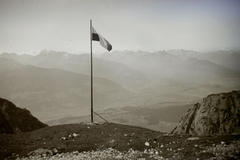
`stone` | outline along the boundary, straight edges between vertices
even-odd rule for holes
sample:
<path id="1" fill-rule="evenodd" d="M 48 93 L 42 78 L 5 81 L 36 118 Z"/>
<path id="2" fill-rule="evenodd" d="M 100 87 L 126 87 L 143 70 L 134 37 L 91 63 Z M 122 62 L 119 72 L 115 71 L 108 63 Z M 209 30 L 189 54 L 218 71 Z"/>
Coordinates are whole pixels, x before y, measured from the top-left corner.
<path id="1" fill-rule="evenodd" d="M 181 119 L 178 125 L 170 134 L 179 134 L 202 135 L 218 135 L 231 134 L 240 133 L 240 91 L 231 91 L 233 92 L 226 93 L 212 94 L 205 97 L 201 103 L 196 103 Z"/>

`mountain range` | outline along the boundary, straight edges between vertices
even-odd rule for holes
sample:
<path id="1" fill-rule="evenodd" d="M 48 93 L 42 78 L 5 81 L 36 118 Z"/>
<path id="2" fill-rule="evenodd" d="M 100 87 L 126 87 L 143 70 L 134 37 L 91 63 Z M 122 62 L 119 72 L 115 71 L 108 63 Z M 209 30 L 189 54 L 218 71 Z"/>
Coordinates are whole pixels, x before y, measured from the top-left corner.
<path id="1" fill-rule="evenodd" d="M 49 69 L 37 67 L 29 65 L 22 65 L 17 63 L 16 61 L 3 59 L 6 60 L 4 64 L 6 66 L 11 66 L 8 70 L 0 72 L 0 92 L 1 96 L 12 100 L 19 106 L 24 106 L 30 110 L 35 115 L 41 119 L 45 120 L 51 118 L 68 115 L 68 114 L 75 115 L 77 110 L 77 115 L 82 115 L 89 113 L 90 99 L 90 76 L 76 73 L 54 68 Z M 128 96 L 130 92 L 115 82 L 103 78 L 95 77 L 94 80 L 94 105 L 99 109 L 107 107 L 118 107 L 120 104 L 123 105 L 122 98 Z M 12 62 L 17 65 L 11 65 Z"/>
<path id="2" fill-rule="evenodd" d="M 162 103 L 179 103 L 179 105 L 197 100 L 207 94 L 236 90 L 240 88 L 240 72 L 239 67 L 240 55 L 240 51 L 219 51 L 207 53 L 202 53 L 194 51 L 180 50 L 172 50 L 168 51 L 161 51 L 152 53 L 141 51 L 134 52 L 130 51 L 115 51 L 93 56 L 94 92 L 94 100 L 95 110 L 101 110 L 109 108 L 116 108 L 128 106 L 133 107 L 146 106 L 147 109 L 152 105 Z M 43 50 L 37 56 L 25 55 L 19 55 L 15 53 L 4 53 L 0 54 L 0 96 L 10 100 L 19 106 L 23 106 L 28 109 L 42 121 L 48 121 L 65 117 L 74 116 L 80 116 L 89 114 L 90 102 L 90 55 L 86 54 L 79 55 L 62 52 Z"/>

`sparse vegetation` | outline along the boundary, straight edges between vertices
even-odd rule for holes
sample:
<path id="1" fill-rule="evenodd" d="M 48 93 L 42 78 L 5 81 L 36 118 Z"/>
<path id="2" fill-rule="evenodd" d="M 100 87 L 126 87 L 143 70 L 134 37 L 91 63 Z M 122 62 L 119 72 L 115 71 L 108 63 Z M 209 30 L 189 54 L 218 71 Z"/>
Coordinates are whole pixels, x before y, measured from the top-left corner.
<path id="1" fill-rule="evenodd" d="M 130 126 L 111 123 L 95 124 L 85 124 L 74 124 L 46 127 L 35 131 L 15 134 L 0 134 L 0 159 L 8 158 L 29 159 L 110 159 L 180 159 L 217 159 L 219 158 L 226 159 L 230 158 L 237 159 L 236 157 L 240 156 L 240 135 L 212 136 L 207 136 L 193 137 L 185 135 L 170 135 L 166 133 L 151 130 L 139 127 Z"/>

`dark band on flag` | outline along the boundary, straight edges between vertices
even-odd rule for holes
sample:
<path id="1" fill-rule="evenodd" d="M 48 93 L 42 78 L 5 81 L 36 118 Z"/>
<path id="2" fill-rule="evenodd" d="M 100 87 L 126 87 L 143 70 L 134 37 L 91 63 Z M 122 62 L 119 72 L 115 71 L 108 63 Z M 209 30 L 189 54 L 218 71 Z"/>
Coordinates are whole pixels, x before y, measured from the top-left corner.
<path id="1" fill-rule="evenodd" d="M 97 41 L 99 41 L 99 37 L 98 34 L 94 33 L 92 33 L 92 40 Z"/>

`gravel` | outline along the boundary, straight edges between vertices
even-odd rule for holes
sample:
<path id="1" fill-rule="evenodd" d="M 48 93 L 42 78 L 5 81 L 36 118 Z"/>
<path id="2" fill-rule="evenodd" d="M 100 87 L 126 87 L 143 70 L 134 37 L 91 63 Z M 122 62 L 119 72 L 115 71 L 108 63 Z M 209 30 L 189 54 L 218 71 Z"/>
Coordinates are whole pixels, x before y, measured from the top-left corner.
<path id="1" fill-rule="evenodd" d="M 177 154 L 174 154 L 170 157 L 165 157 L 161 156 L 161 152 L 160 148 L 155 149 L 157 148 L 146 149 L 143 151 L 138 151 L 131 149 L 130 149 L 126 152 L 121 152 L 112 148 L 108 148 L 104 150 L 91 151 L 87 151 L 81 152 L 76 151 L 64 153 L 59 153 L 57 149 L 55 148 L 52 150 L 40 148 L 36 150 L 29 153 L 27 157 L 17 158 L 17 160 L 69 160 L 67 159 L 76 160 L 110 160 L 108 159 L 115 160 L 144 160 L 148 159 L 152 160 L 156 159 L 161 160 L 182 160 L 180 159 L 184 158 Z M 240 141 L 236 141 L 232 143 L 227 145 L 223 142 L 221 144 L 215 145 L 208 147 L 196 154 L 211 154 L 214 156 L 208 159 L 210 160 L 226 160 L 231 159 L 235 160 L 239 159 L 240 153 Z M 197 156 L 196 159 L 198 159 Z"/>
<path id="2" fill-rule="evenodd" d="M 152 159 L 166 159 L 161 156 L 157 155 L 160 153 L 157 150 L 153 149 L 144 150 L 143 152 L 137 151 L 130 149 L 126 152 L 121 152 L 116 150 L 112 148 L 110 148 L 100 151 L 96 151 L 80 152 L 76 151 L 68 153 L 57 153 L 57 149 L 49 150 L 40 148 L 40 149 L 30 152 L 28 157 L 17 158 L 17 160 L 37 160 L 35 159 L 42 160 L 46 160 L 44 159 L 51 160 L 56 160 L 54 159 L 61 160 L 66 160 L 70 159 L 75 160 L 102 160 L 110 160 L 108 159 L 123 160 L 136 159 L 143 160 L 147 158 L 145 157 Z"/>

